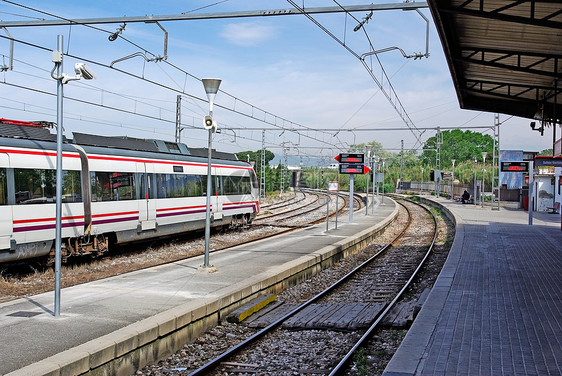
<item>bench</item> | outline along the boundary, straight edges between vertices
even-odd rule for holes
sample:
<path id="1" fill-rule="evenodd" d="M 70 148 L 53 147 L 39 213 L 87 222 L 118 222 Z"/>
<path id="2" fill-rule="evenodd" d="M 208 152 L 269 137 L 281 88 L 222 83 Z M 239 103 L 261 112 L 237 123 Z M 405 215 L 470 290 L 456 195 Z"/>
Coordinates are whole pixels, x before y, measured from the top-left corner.
<path id="1" fill-rule="evenodd" d="M 555 202 L 554 206 L 552 207 L 546 207 L 546 208 L 549 212 L 549 214 L 557 214 L 559 210 L 560 206 L 560 202 Z"/>

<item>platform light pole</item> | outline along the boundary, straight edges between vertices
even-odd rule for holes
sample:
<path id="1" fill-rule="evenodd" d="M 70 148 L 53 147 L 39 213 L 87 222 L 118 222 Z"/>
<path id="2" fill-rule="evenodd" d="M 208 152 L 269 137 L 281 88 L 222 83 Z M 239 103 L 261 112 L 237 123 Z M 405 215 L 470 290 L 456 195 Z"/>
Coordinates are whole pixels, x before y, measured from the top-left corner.
<path id="1" fill-rule="evenodd" d="M 366 210 L 365 215 L 368 215 L 369 191 L 369 184 L 370 176 L 368 172 L 366 175 L 367 179 L 366 186 Z M 366 145 L 366 154 L 367 166 L 371 167 L 370 164 L 371 153 L 372 145 Z"/>
<path id="2" fill-rule="evenodd" d="M 52 51 L 52 61 L 55 65 L 51 71 L 51 77 L 57 81 L 57 124 L 56 147 L 56 186 L 55 241 L 55 278 L 54 301 L 54 317 L 60 316 L 61 276 L 62 252 L 61 253 L 62 241 L 62 172 L 62 152 L 63 130 L 63 85 L 73 80 L 96 78 L 96 75 L 83 63 L 75 63 L 75 76 L 71 76 L 62 72 L 63 70 L 63 35 L 58 35 L 57 40 L 57 50 Z"/>
<path id="3" fill-rule="evenodd" d="M 484 203 L 484 192 L 485 174 L 485 161 L 487 154 L 487 152 L 482 152 L 483 164 L 482 171 L 483 177 L 482 175 L 482 180 L 481 199 L 481 206 L 483 209 Z"/>
<path id="4" fill-rule="evenodd" d="M 454 199 L 454 172 L 456 159 L 452 159 L 452 168 L 453 168 L 452 172 L 452 176 L 451 193 L 451 199 Z"/>
<path id="5" fill-rule="evenodd" d="M 479 161 L 475 158 L 477 157 L 474 157 L 474 184 L 473 188 L 474 190 L 474 194 L 472 196 L 472 201 L 474 201 L 475 206 L 476 204 L 476 163 Z"/>
<path id="6" fill-rule="evenodd" d="M 382 189 L 381 204 L 384 205 L 384 157 L 382 160 Z"/>
<path id="7" fill-rule="evenodd" d="M 373 154 L 373 166 L 372 164 L 373 170 L 372 168 L 373 174 L 373 184 L 372 191 L 373 195 L 372 202 L 372 213 L 374 216 L 375 210 L 375 197 L 378 196 L 378 192 L 377 171 L 377 164 L 379 160 L 379 157 Z M 377 190 L 376 195 L 375 194 L 375 185 Z"/>
<path id="8" fill-rule="evenodd" d="M 208 131 L 208 155 L 207 178 L 206 201 L 205 235 L 205 248 L 203 268 L 209 271 L 216 271 L 209 264 L 210 227 L 211 204 L 212 176 L 211 172 L 212 162 L 212 134 L 217 130 L 217 123 L 213 119 L 213 107 L 214 99 L 219 89 L 221 79 L 202 79 L 203 84 L 209 103 L 209 115 L 204 117 L 204 126 Z"/>

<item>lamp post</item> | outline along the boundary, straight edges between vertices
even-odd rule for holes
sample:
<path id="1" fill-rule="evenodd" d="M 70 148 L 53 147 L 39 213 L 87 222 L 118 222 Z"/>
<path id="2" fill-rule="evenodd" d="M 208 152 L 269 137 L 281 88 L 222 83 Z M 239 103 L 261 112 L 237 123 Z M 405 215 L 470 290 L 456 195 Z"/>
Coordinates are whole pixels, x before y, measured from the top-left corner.
<path id="1" fill-rule="evenodd" d="M 62 72 L 63 68 L 63 35 L 58 35 L 57 42 L 57 50 L 52 51 L 52 61 L 55 65 L 51 72 L 51 77 L 57 81 L 57 124 L 56 147 L 56 179 L 55 236 L 55 278 L 54 301 L 54 317 L 60 316 L 61 265 L 62 263 L 62 256 L 61 252 L 62 242 L 62 164 L 63 117 L 63 85 L 73 80 L 96 78 L 96 74 L 92 71 L 83 63 L 75 63 L 75 76 L 70 76 Z"/>
<path id="2" fill-rule="evenodd" d="M 451 194 L 451 199 L 454 199 L 454 171 L 456 159 L 452 159 L 452 165 L 453 169 L 452 174 Z"/>
<path id="3" fill-rule="evenodd" d="M 474 184 L 473 188 L 474 190 L 474 194 L 472 195 L 472 199 L 474 202 L 475 205 L 476 203 L 476 163 L 479 161 L 475 158 L 477 157 L 474 157 Z"/>
<path id="4" fill-rule="evenodd" d="M 423 177 L 424 169 L 422 166 L 421 171 L 421 179 L 420 188 L 420 192 L 423 192 Z"/>
<path id="5" fill-rule="evenodd" d="M 206 201 L 205 241 L 205 248 L 203 268 L 207 269 L 210 271 L 215 271 L 215 268 L 210 268 L 209 261 L 210 225 L 211 206 L 210 202 L 211 198 L 212 182 L 211 168 L 212 164 L 212 134 L 217 130 L 217 123 L 213 119 L 213 107 L 214 99 L 219 89 L 221 79 L 202 79 L 204 88 L 209 101 L 209 115 L 204 117 L 204 126 L 208 131 L 208 155 L 207 178 Z"/>
<path id="6" fill-rule="evenodd" d="M 385 191 L 384 182 L 385 162 L 385 161 L 386 160 L 382 159 L 382 191 L 381 204 L 384 204 L 384 195 Z"/>
<path id="7" fill-rule="evenodd" d="M 378 195 L 378 191 L 377 172 L 377 165 L 379 158 L 373 155 L 372 162 L 373 180 L 372 195 L 372 197 L 373 195 L 371 209 L 372 207 L 372 213 L 374 216 L 375 206 L 375 187 L 376 185 L 377 193 L 377 197 Z"/>
<path id="8" fill-rule="evenodd" d="M 370 176 L 368 172 L 366 175 L 367 179 L 366 186 L 366 210 L 365 215 L 368 215 L 369 192 L 369 180 L 370 180 L 369 176 Z M 371 165 L 370 164 L 371 152 L 372 146 L 370 145 L 366 145 L 366 154 L 367 166 Z"/>
<path id="9" fill-rule="evenodd" d="M 481 206 L 483 209 L 484 199 L 484 194 L 485 170 L 485 161 L 487 153 L 488 152 L 482 152 L 483 163 L 482 172 L 482 181 L 481 200 Z"/>

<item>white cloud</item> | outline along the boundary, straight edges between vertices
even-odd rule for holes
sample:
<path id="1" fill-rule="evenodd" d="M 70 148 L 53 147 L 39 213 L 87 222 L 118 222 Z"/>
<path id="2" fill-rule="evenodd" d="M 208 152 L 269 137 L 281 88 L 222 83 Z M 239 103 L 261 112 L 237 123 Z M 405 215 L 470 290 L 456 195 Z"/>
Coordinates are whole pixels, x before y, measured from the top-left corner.
<path id="1" fill-rule="evenodd" d="M 233 44 L 245 47 L 258 45 L 264 41 L 273 37 L 275 33 L 275 29 L 271 26 L 255 22 L 248 22 L 246 23 L 229 24 L 225 26 L 223 31 L 220 35 L 228 41 Z"/>

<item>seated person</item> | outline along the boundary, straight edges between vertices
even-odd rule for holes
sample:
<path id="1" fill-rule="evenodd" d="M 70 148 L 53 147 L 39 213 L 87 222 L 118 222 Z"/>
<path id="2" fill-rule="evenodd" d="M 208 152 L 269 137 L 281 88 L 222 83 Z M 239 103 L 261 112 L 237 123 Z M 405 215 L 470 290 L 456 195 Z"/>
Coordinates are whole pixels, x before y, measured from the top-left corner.
<path id="1" fill-rule="evenodd" d="M 468 191 L 465 190 L 461 197 L 462 204 L 464 204 L 470 199 L 470 195 Z"/>

